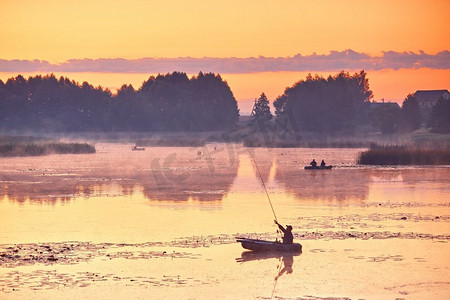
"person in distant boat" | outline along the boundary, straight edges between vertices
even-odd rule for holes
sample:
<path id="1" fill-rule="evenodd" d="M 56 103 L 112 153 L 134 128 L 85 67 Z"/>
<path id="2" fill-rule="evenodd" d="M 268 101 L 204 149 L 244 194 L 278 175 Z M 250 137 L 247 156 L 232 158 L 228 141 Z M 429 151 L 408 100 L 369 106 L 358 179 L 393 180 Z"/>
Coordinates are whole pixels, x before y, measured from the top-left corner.
<path id="1" fill-rule="evenodd" d="M 313 159 L 310 164 L 314 169 L 317 165 L 317 161 L 316 163 L 315 159 Z"/>
<path id="2" fill-rule="evenodd" d="M 326 166 L 326 164 L 324 160 L 322 160 L 320 166 L 322 168 Z"/>
<path id="3" fill-rule="evenodd" d="M 285 228 L 276 221 L 278 220 L 274 220 L 275 224 L 278 225 L 279 229 L 284 233 L 283 240 L 283 244 L 292 244 L 293 242 L 292 226 L 291 225 L 287 225 L 286 228 Z"/>

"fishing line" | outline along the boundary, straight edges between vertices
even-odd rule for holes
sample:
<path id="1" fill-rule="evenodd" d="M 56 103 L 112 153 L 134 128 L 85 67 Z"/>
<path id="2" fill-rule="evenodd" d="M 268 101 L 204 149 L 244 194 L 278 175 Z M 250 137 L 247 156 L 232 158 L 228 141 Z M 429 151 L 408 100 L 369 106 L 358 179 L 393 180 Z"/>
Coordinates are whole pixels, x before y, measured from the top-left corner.
<path id="1" fill-rule="evenodd" d="M 275 219 L 277 222 L 277 218 L 271 201 L 266 187 L 262 176 L 258 166 L 254 157 L 251 151 L 250 150 L 248 151 L 251 157 L 253 162 L 254 162 L 256 169 L 261 181 L 265 191 L 267 197 L 271 208 Z"/>
<path id="2" fill-rule="evenodd" d="M 271 298 L 269 299 L 273 299 L 274 294 L 278 280 L 279 276 L 280 277 L 279 275 L 281 271 L 282 263 L 282 257 L 280 256 L 279 260 L 278 273 L 275 279 L 274 285 L 272 291 Z"/>

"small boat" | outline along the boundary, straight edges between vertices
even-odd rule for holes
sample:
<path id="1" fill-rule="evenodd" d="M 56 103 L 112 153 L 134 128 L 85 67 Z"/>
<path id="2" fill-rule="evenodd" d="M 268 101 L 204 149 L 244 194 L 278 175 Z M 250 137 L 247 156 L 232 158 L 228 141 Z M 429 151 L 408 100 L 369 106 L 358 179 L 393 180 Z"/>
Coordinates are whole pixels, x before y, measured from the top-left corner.
<path id="1" fill-rule="evenodd" d="M 330 166 L 322 166 L 324 167 L 318 166 L 314 166 L 316 167 L 310 166 L 305 166 L 304 169 L 307 170 L 328 170 L 332 169 L 333 166 L 329 165 Z"/>
<path id="2" fill-rule="evenodd" d="M 144 151 L 145 149 L 146 148 L 134 146 L 132 149 L 134 151 Z"/>
<path id="3" fill-rule="evenodd" d="M 298 243 L 288 244 L 284 244 L 277 241 L 275 242 L 255 239 L 241 238 L 237 238 L 236 242 L 240 242 L 243 248 L 254 251 L 267 252 L 301 252 L 302 248 L 302 245 Z"/>

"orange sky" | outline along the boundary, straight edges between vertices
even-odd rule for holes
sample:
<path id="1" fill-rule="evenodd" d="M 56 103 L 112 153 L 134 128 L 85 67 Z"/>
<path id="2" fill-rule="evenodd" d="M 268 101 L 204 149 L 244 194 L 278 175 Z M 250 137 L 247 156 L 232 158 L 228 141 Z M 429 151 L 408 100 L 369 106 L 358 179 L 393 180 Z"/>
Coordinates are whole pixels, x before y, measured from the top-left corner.
<path id="1" fill-rule="evenodd" d="M 405 52 L 410 51 L 417 53 L 421 50 L 431 55 L 450 49 L 450 20 L 448 16 L 450 1 L 422 1 L 408 0 L 371 1 L 349 0 L 309 1 L 219 0 L 197 1 L 146 1 L 140 0 L 118 1 L 84 0 L 68 1 L 44 0 L 38 1 L 24 0 L 20 1 L 0 0 L 0 59 L 44 60 L 54 63 L 61 63 L 71 59 L 123 58 L 128 59 L 151 58 L 204 57 L 224 58 L 272 57 L 291 57 L 299 53 L 303 55 L 322 54 L 349 49 L 373 56 L 380 56 L 385 51 Z M 405 92 L 412 92 L 418 89 L 446 89 L 450 87 L 450 69 L 445 67 L 439 69 L 408 68 L 397 70 L 368 70 L 370 83 L 376 99 L 403 99 Z M 307 72 L 266 72 L 235 74 L 224 74 L 238 100 L 256 98 L 263 91 L 273 98 L 279 95 L 285 87 L 303 78 Z M 65 72 L 65 76 L 81 81 L 92 79 L 93 83 L 114 88 L 119 85 L 116 79 L 121 78 L 123 83 L 133 83 L 136 87 L 147 78 L 147 74 L 107 74 L 69 73 Z M 2 80 L 21 72 L 6 72 L 0 68 Z M 336 74 L 335 69 L 328 71 L 310 70 L 314 74 Z"/>

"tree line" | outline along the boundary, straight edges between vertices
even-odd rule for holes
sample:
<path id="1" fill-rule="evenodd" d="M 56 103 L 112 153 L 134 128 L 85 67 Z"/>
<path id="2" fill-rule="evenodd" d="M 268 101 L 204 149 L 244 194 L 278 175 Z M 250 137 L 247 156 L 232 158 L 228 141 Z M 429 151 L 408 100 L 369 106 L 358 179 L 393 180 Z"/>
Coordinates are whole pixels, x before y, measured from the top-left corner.
<path id="1" fill-rule="evenodd" d="M 372 103 L 373 93 L 370 89 L 366 73 L 363 70 L 352 75 L 343 71 L 333 76 L 323 77 L 309 74 L 304 80 L 300 80 L 291 87 L 286 88 L 285 93 L 274 100 L 275 114 L 275 119 L 271 121 L 272 117 L 268 100 L 264 93 L 256 100 L 249 124 L 254 127 L 261 127 L 268 128 L 268 122 L 277 124 L 285 130 L 290 123 L 289 130 L 295 130 L 331 134 L 373 130 L 380 131 L 385 134 L 392 133 L 411 132 L 420 128 L 423 118 L 418 102 L 412 94 L 408 95 L 403 102 L 401 107 L 394 103 Z M 442 133 L 450 133 L 450 100 L 442 99 L 436 103 L 426 124 L 431 132 Z"/>
<path id="2" fill-rule="evenodd" d="M 422 127 L 424 127 L 432 133 L 450 133 L 450 100 L 441 97 L 438 101 L 432 108 L 430 114 L 424 113 L 421 109 L 418 102 L 415 98 L 413 94 L 409 94 L 404 100 L 401 107 L 393 105 L 385 105 L 372 109 L 370 115 L 370 119 L 374 127 L 384 133 L 412 132 Z"/>
<path id="3" fill-rule="evenodd" d="M 79 83 L 64 77 L 56 78 L 53 74 L 44 76 L 39 75 L 26 79 L 20 75 L 5 82 L 0 80 L 0 128 L 6 130 L 27 130 L 69 132 L 103 131 L 206 131 L 231 129 L 240 118 L 237 103 L 227 83 L 218 75 L 211 73 L 200 73 L 190 78 L 183 72 L 174 72 L 162 75 L 152 76 L 136 91 L 132 85 L 123 85 L 114 96 L 108 88 L 95 87 L 86 82 Z"/>
<path id="4" fill-rule="evenodd" d="M 56 78 L 53 74 L 44 76 L 39 75 L 26 79 L 20 75 L 5 82 L 0 80 L 0 130 L 22 130 L 72 132 L 101 131 L 135 131 L 139 132 L 162 131 L 215 131 L 232 129 L 237 124 L 239 117 L 238 105 L 227 82 L 214 73 L 200 73 L 190 78 L 183 72 L 174 72 L 150 77 L 137 90 L 131 85 L 124 85 L 113 95 L 109 89 L 93 86 L 87 82 L 79 83 L 64 77 Z M 370 90 L 366 72 L 362 71 L 352 74 L 343 71 L 333 76 L 324 77 L 309 75 L 288 88 L 274 101 L 275 117 L 271 114 L 269 100 L 264 93 L 256 100 L 249 124 L 253 128 L 259 127 L 278 131 L 311 132 L 330 134 L 347 134 L 371 128 L 385 133 L 408 132 L 418 129 L 421 125 L 420 107 L 413 95 L 407 95 L 401 107 L 387 104 L 375 105 L 371 102 L 374 93 Z M 444 133 L 450 132 L 450 100 L 441 99 L 435 106 L 427 123 L 431 132 Z"/>
<path id="5" fill-rule="evenodd" d="M 326 78 L 317 75 L 313 77 L 310 73 L 305 79 L 298 82 L 291 87 L 286 88 L 284 94 L 279 97 L 274 101 L 275 113 L 278 119 L 285 119 L 290 116 L 294 116 L 299 129 L 307 131 L 328 133 L 345 132 L 350 132 L 354 131 L 356 127 L 365 123 L 367 119 L 366 116 L 373 94 L 369 87 L 367 75 L 364 71 L 351 75 L 347 72 L 342 71 L 334 76 L 330 76 Z"/>

